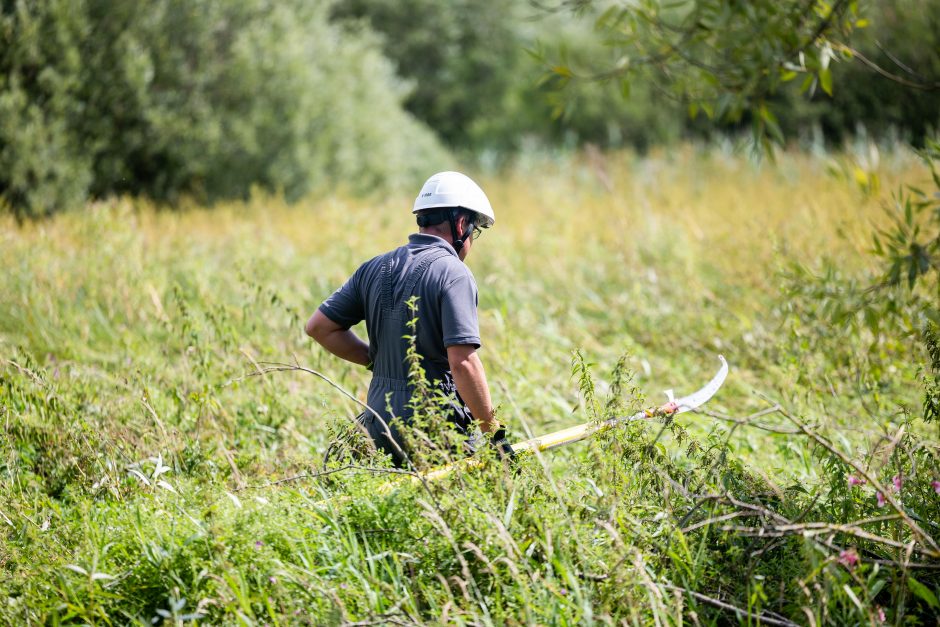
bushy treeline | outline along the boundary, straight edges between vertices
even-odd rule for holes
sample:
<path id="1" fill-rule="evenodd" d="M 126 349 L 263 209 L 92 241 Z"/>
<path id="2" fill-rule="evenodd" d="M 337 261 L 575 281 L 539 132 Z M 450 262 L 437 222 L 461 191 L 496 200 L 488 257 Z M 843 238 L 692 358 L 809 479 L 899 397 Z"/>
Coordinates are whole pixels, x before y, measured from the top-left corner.
<path id="1" fill-rule="evenodd" d="M 499 3 L 482 0 L 359 0 L 273 3 L 262 0 L 158 0 L 142 5 L 124 0 L 1 0 L 0 5 L 0 203 L 21 217 L 46 214 L 91 198 L 131 192 L 170 202 L 185 194 L 202 201 L 247 195 L 253 185 L 294 197 L 338 185 L 353 192 L 417 182 L 428 172 L 445 166 L 447 158 L 441 143 L 452 149 L 507 154 L 532 145 L 628 147 L 638 148 L 736 130 L 747 118 L 726 125 L 688 117 L 688 106 L 650 75 L 619 81 L 620 51 L 606 43 L 603 29 L 594 30 L 603 3 L 582 3 L 578 13 L 521 0 Z M 833 62 L 834 97 L 819 89 L 808 98 L 796 80 L 777 94 L 779 125 L 787 138 L 812 127 L 838 142 L 864 126 L 879 134 L 896 130 L 917 144 L 937 126 L 940 89 L 930 89 L 940 75 L 940 0 L 889 0 L 866 7 L 870 25 L 853 40 L 864 57 L 887 71 L 880 74 L 856 59 Z M 901 83 L 882 76 L 896 73 Z"/>
<path id="2" fill-rule="evenodd" d="M 334 5 L 333 16 L 337 21 L 364 23 L 382 36 L 384 53 L 395 62 L 401 76 L 412 81 L 414 88 L 404 102 L 408 110 L 431 127 L 450 147 L 511 152 L 533 144 L 575 146 L 587 143 L 641 148 L 677 139 L 685 127 L 685 111 L 681 103 L 663 100 L 655 91 L 655 85 L 635 85 L 628 95 L 612 81 L 597 80 L 593 74 L 616 62 L 616 57 L 594 30 L 595 13 L 574 15 L 566 8 L 545 6 L 525 0 L 496 3 L 485 0 L 348 0 Z M 569 81 L 563 88 L 551 73 L 551 57 L 556 53 L 585 71 L 580 80 Z"/>
<path id="3" fill-rule="evenodd" d="M 703 137 L 748 127 L 748 119 L 721 123 L 689 118 L 687 104 L 661 83 L 661 75 L 640 73 L 623 82 L 623 63 L 643 64 L 642 59 L 624 59 L 622 50 L 610 44 L 608 9 L 618 2 L 539 3 L 522 0 L 498 4 L 482 0 L 348 0 L 334 7 L 336 19 L 360 18 L 383 36 L 385 54 L 396 63 L 400 74 L 416 83 L 405 103 L 409 111 L 429 124 L 450 145 L 514 150 L 534 138 L 540 142 L 644 148 L 680 138 Z M 850 60 L 848 51 L 835 51 L 832 67 L 833 96 L 817 88 L 808 96 L 800 91 L 802 76 L 777 93 L 779 125 L 787 138 L 817 127 L 830 142 L 839 142 L 864 127 L 879 135 L 894 132 L 918 145 L 940 122 L 940 0 L 887 0 L 867 3 L 860 9 L 866 20 L 852 39 L 858 56 Z M 675 10 L 688 10 L 689 3 L 679 2 Z M 754 24 L 755 37 L 762 35 Z"/>
<path id="4" fill-rule="evenodd" d="M 0 11 L 0 200 L 20 216 L 46 214 L 93 197 L 129 192 L 171 201 L 185 193 L 202 200 L 247 194 L 253 184 L 283 192 L 289 199 L 332 184 L 357 192 L 420 176 L 444 155 L 432 133 L 401 109 L 405 88 L 369 32 L 330 22 L 328 2 L 245 0 L 157 0 L 143 4 L 124 0 L 40 0 L 33 2 L 4 2 Z"/>

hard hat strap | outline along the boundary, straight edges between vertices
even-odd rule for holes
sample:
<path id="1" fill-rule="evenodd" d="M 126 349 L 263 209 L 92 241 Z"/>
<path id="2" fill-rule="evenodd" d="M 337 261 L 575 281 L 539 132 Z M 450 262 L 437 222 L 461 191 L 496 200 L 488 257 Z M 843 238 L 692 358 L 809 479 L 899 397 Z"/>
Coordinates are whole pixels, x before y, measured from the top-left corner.
<path id="1" fill-rule="evenodd" d="M 460 208 L 454 208 L 449 212 L 448 219 L 451 229 L 454 250 L 459 253 L 462 249 L 466 240 L 473 234 L 473 223 L 468 224 L 466 231 L 462 236 L 458 236 L 457 223 L 457 217 L 460 211 Z"/>
<path id="2" fill-rule="evenodd" d="M 468 220 L 468 224 L 466 230 L 462 235 L 458 233 L 457 220 L 461 210 L 470 211 L 459 207 L 450 207 L 424 213 L 417 216 L 417 222 L 418 226 L 424 228 L 440 224 L 445 220 L 449 223 L 451 231 L 452 241 L 452 246 L 458 254 L 464 246 L 465 242 L 473 235 L 474 225 L 474 220 Z"/>

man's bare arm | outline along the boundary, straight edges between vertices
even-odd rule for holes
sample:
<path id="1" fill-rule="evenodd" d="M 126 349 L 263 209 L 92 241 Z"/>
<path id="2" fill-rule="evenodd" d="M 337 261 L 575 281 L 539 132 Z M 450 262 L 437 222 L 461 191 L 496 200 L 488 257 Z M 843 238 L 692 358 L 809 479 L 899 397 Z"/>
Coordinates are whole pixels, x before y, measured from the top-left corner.
<path id="1" fill-rule="evenodd" d="M 350 330 L 339 325 L 324 314 L 318 309 L 311 317 L 305 325 L 306 333 L 331 353 L 343 359 L 366 367 L 370 362 L 368 345 L 359 338 Z"/>
<path id="2" fill-rule="evenodd" d="M 455 345 L 447 348 L 449 365 L 459 394 L 470 410 L 472 414 L 479 422 L 482 432 L 489 433 L 494 431 L 498 426 L 494 418 L 492 403 L 483 365 L 473 345 Z"/>

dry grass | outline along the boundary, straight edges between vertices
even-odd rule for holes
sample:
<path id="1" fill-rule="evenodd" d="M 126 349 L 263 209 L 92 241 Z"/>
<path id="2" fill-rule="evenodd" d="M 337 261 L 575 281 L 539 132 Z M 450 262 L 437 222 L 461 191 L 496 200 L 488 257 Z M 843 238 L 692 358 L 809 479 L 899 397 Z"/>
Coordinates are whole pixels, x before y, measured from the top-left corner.
<path id="1" fill-rule="evenodd" d="M 766 606 L 801 623 L 809 606 L 820 621 L 869 620 L 876 604 L 906 604 L 886 571 L 860 584 L 840 570 L 833 543 L 781 542 L 758 560 L 753 542 L 705 522 L 738 510 L 720 498 L 705 509 L 684 491 L 698 481 L 703 491 L 734 490 L 790 521 L 831 511 L 824 521 L 842 525 L 874 508 L 874 493 L 844 493 L 845 466 L 837 454 L 823 460 L 812 443 L 695 415 L 664 435 L 639 428 L 606 441 L 552 454 L 524 468 L 522 481 L 488 473 L 457 480 L 447 492 L 374 499 L 378 477 L 331 474 L 328 482 L 274 484 L 256 494 L 232 491 L 307 472 L 325 448 L 330 427 L 356 413 L 356 406 L 315 381 L 288 374 L 231 384 L 262 360 L 301 362 L 322 372 L 364 400 L 368 373 L 325 355 L 301 334 L 303 319 L 364 260 L 401 243 L 412 228 L 411 193 L 372 199 L 313 199 L 291 206 L 267 195 L 215 207 L 160 211 L 142 201 L 115 200 L 23 227 L 0 224 L 0 355 L 0 421 L 7 435 L 0 447 L 0 569 L 0 617 L 13 621 L 147 622 L 183 599 L 216 622 L 434 621 L 443 615 L 464 622 L 678 622 L 691 616 L 730 617 L 722 603 L 756 615 Z M 907 151 L 818 156 L 787 152 L 758 165 L 725 149 L 684 148 L 667 154 L 523 158 L 506 174 L 479 177 L 497 210 L 498 225 L 475 244 L 469 262 L 479 282 L 485 362 L 500 411 L 517 438 L 586 420 L 591 410 L 571 373 L 572 351 L 579 347 L 590 363 L 600 400 L 609 391 L 615 362 L 624 352 L 638 392 L 688 391 L 705 382 L 722 351 L 734 369 L 710 410 L 740 417 L 768 407 L 764 394 L 837 443 L 846 460 L 866 460 L 888 486 L 905 441 L 884 447 L 919 401 L 915 345 L 905 336 L 874 337 L 833 324 L 820 308 L 810 275 L 793 274 L 794 263 L 819 271 L 835 263 L 834 294 L 871 280 L 874 264 L 867 251 L 873 226 L 883 220 L 885 192 L 928 176 Z M 330 494 L 349 494 L 357 508 L 322 509 Z M 95 561 L 115 580 L 77 576 Z M 727 579 L 744 563 L 765 579 Z M 845 584 L 866 602 L 859 608 L 841 591 Z M 905 527 L 866 529 L 866 533 L 910 533 Z M 645 405 L 642 394 L 627 394 L 626 405 Z M 928 465 L 914 479 L 929 487 Z M 806 498 L 788 489 L 791 484 L 805 486 Z M 780 427 L 780 415 L 759 418 Z"/>

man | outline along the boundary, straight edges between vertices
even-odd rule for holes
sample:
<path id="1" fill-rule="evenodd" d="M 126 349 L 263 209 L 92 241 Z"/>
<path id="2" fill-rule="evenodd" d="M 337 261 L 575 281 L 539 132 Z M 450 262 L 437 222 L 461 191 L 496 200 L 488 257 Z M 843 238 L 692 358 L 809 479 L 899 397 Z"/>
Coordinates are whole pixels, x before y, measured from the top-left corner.
<path id="1" fill-rule="evenodd" d="M 398 467 L 407 465 L 407 451 L 393 417 L 399 417 L 405 426 L 410 421 L 407 353 L 410 320 L 416 316 L 415 346 L 428 379 L 453 398 L 448 418 L 464 435 L 472 431 L 474 418 L 503 456 L 512 456 L 512 450 L 505 438 L 505 430 L 496 423 L 483 365 L 476 351 L 481 345 L 477 315 L 478 294 L 473 274 L 463 263 L 483 229 L 495 224 L 495 214 L 483 190 L 466 175 L 455 172 L 440 172 L 427 180 L 415 201 L 412 212 L 416 215 L 420 233 L 411 235 L 407 244 L 364 263 L 341 288 L 324 301 L 306 324 L 305 332 L 330 352 L 346 360 L 370 368 L 373 372 L 367 403 L 371 410 L 359 417 L 362 425 L 378 449 L 388 453 Z M 370 344 L 357 337 L 349 328 L 365 319 Z M 417 297 L 413 313 L 406 303 L 413 297 Z"/>

